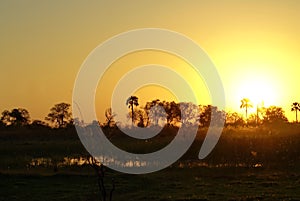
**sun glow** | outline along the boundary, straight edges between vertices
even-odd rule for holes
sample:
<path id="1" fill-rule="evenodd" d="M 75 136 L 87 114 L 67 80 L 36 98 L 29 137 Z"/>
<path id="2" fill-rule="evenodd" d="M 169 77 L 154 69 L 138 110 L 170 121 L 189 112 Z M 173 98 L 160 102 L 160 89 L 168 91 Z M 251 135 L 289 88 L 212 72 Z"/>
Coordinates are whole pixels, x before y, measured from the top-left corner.
<path id="1" fill-rule="evenodd" d="M 248 98 L 254 106 L 258 105 L 263 103 L 265 106 L 269 106 L 277 103 L 278 99 L 277 95 L 278 93 L 276 89 L 276 83 L 269 79 L 265 77 L 261 78 L 262 77 L 251 77 L 251 78 L 243 80 L 240 84 L 237 93 L 237 95 L 240 100 L 244 98 Z"/>

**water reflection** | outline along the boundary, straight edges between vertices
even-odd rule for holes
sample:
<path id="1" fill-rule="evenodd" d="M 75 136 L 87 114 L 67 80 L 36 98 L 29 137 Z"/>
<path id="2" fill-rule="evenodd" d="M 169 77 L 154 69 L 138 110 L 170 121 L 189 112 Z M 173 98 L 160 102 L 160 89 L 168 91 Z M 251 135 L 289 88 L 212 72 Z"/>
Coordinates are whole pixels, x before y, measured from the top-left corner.
<path id="1" fill-rule="evenodd" d="M 59 167 L 72 166 L 80 166 L 88 164 L 88 159 L 83 157 L 76 158 L 64 157 L 63 160 L 48 158 L 40 157 L 42 158 L 34 158 L 30 161 L 29 166 L 34 167 L 39 167 L 37 166 L 44 167 L 50 167 L 55 166 Z"/>
<path id="2" fill-rule="evenodd" d="M 57 167 L 78 166 L 89 165 L 91 161 L 91 158 L 85 157 L 65 157 L 61 160 L 54 159 L 50 158 L 46 158 L 42 157 L 43 158 L 33 158 L 29 164 L 30 167 L 51 167 L 55 166 Z M 264 164 L 260 163 L 253 164 L 241 163 L 226 163 L 214 164 L 210 164 L 206 162 L 194 161 L 182 161 L 176 163 L 172 165 L 172 167 L 187 168 L 201 167 L 212 168 L 226 168 L 230 167 L 241 168 L 262 168 Z M 144 161 L 140 161 L 138 160 L 134 161 L 130 160 L 125 162 L 121 162 L 113 159 L 114 158 L 101 157 L 99 157 L 96 159 L 104 164 L 113 164 L 121 166 L 130 168 L 131 167 L 143 167 L 147 165 L 148 164 Z"/>
<path id="3" fill-rule="evenodd" d="M 176 165 L 180 168 L 191 168 L 198 167 L 215 168 L 262 168 L 263 166 L 263 164 L 261 163 L 252 164 L 242 163 L 224 163 L 214 164 L 210 164 L 206 162 L 188 161 L 183 161 L 185 162 L 180 162 Z"/>

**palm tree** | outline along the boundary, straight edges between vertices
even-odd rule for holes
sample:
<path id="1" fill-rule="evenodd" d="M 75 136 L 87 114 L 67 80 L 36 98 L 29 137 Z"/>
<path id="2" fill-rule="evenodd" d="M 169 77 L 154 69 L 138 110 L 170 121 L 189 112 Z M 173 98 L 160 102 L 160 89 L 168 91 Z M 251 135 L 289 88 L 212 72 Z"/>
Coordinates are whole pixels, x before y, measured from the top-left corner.
<path id="1" fill-rule="evenodd" d="M 241 110 L 243 108 L 245 108 L 246 118 L 247 121 L 248 117 L 248 108 L 252 108 L 253 106 L 248 98 L 244 98 L 241 100 L 241 105 L 240 106 Z"/>
<path id="2" fill-rule="evenodd" d="M 131 108 L 132 120 L 132 126 L 134 122 L 134 106 L 138 106 L 139 105 L 138 101 L 138 97 L 134 96 L 131 96 L 127 99 L 126 104 L 127 106 L 128 104 L 128 108 Z"/>
<path id="3" fill-rule="evenodd" d="M 291 107 L 292 107 L 291 110 L 291 111 L 295 111 L 296 113 L 296 123 L 298 123 L 298 116 L 297 112 L 300 111 L 300 104 L 298 102 L 294 102 Z"/>

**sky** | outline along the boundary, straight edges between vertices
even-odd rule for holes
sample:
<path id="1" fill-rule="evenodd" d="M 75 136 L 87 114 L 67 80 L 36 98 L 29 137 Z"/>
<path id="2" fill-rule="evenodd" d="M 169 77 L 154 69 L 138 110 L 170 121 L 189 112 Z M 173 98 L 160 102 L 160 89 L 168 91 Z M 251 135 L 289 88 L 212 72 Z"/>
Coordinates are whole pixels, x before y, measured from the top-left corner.
<path id="1" fill-rule="evenodd" d="M 231 111 L 243 112 L 239 107 L 241 98 L 247 97 L 255 104 L 264 102 L 265 106 L 273 105 L 282 106 L 290 120 L 294 121 L 294 114 L 290 112 L 290 105 L 296 101 L 300 102 L 300 93 L 298 92 L 300 67 L 300 12 L 300 2 L 295 0 L 277 1 L 267 0 L 239 1 L 235 0 L 217 1 L 146 1 L 91 1 L 87 2 L 76 0 L 45 0 L 39 1 L 23 0 L 0 1 L 0 111 L 20 107 L 28 109 L 33 119 L 42 119 L 46 116 L 53 105 L 60 102 L 72 103 L 72 94 L 77 75 L 82 64 L 92 50 L 109 38 L 126 31 L 144 28 L 159 28 L 171 30 L 183 34 L 197 43 L 207 54 L 216 66 L 223 83 L 226 99 L 226 110 Z M 203 84 L 203 80 L 197 78 L 187 63 L 169 54 L 159 52 L 143 51 L 126 55 L 113 63 L 110 69 L 99 83 L 95 96 L 97 113 L 101 122 L 106 108 L 110 107 L 111 93 L 119 79 L 130 70 L 137 66 L 156 63 L 168 66 L 181 74 L 194 88 L 197 82 L 201 86 L 196 91 L 200 104 L 210 104 L 209 93 Z M 142 103 L 158 98 L 162 100 L 167 99 L 174 99 L 174 94 L 166 89 L 161 88 L 157 87 L 143 87 L 136 91 Z"/>

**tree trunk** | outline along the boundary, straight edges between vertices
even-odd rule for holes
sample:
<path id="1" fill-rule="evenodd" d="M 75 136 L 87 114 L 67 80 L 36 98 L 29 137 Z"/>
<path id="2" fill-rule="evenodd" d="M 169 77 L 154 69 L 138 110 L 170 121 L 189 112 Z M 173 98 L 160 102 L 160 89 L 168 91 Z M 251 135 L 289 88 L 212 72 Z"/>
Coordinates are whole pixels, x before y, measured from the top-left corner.
<path id="1" fill-rule="evenodd" d="M 132 115 L 132 127 L 134 123 L 134 115 L 133 104 L 131 105 Z"/>

